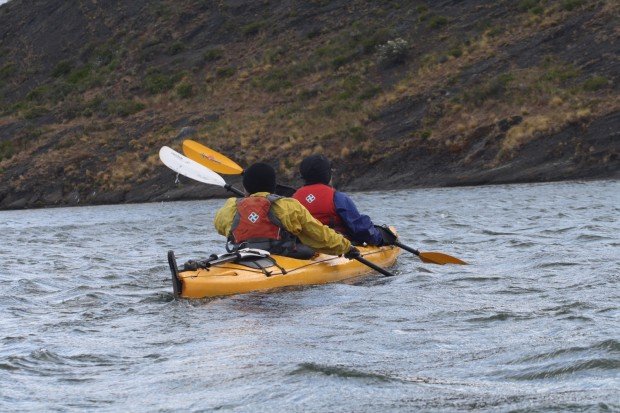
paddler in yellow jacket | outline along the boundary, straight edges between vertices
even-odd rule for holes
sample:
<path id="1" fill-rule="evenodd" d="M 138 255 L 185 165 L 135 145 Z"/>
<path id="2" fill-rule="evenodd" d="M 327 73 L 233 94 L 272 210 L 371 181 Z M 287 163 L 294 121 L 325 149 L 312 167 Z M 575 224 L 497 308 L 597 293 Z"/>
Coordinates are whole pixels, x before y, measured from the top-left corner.
<path id="1" fill-rule="evenodd" d="M 263 163 L 256 163 L 245 170 L 243 176 L 243 185 L 248 196 L 240 199 L 230 197 L 216 215 L 214 225 L 219 234 L 226 236 L 234 248 L 257 248 L 267 250 L 275 254 L 303 259 L 310 258 L 315 251 L 333 255 L 343 255 L 351 259 L 359 256 L 359 251 L 344 237 L 318 221 L 296 199 L 280 197 L 274 194 L 276 183 L 275 171 L 270 165 Z"/>

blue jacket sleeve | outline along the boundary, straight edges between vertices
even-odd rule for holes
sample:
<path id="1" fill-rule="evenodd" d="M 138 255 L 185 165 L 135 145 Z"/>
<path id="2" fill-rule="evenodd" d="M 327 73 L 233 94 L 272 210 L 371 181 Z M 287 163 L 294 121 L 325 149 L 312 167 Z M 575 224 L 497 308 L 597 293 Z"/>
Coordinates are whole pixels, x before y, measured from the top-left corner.
<path id="1" fill-rule="evenodd" d="M 351 240 L 360 243 L 365 242 L 371 245 L 381 245 L 382 241 L 381 233 L 375 228 L 373 223 L 369 216 L 365 215 L 359 213 L 353 201 L 348 196 L 341 192 L 336 191 L 334 195 L 334 203 L 338 214 L 347 228 L 349 228 Z"/>

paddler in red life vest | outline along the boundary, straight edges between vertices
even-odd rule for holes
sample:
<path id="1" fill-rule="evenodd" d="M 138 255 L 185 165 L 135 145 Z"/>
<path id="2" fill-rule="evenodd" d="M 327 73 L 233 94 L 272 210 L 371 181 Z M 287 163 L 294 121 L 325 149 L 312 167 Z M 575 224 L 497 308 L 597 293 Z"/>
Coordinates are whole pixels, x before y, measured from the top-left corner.
<path id="1" fill-rule="evenodd" d="M 223 207 L 216 214 L 214 225 L 219 234 L 226 236 L 234 248 L 257 248 L 267 250 L 274 254 L 290 256 L 295 258 L 306 259 L 314 255 L 315 251 L 333 255 L 344 255 L 348 258 L 359 256 L 359 251 L 351 245 L 350 241 L 335 231 L 319 222 L 295 199 L 281 197 L 273 194 L 276 186 L 275 170 L 270 165 L 263 163 L 256 163 L 245 170 L 243 174 L 243 185 L 248 196 L 240 199 L 234 198 L 228 199 Z"/>
<path id="2" fill-rule="evenodd" d="M 384 245 L 384 237 L 381 230 L 375 226 L 368 216 L 359 213 L 353 201 L 345 194 L 336 190 L 329 185 L 332 177 L 332 169 L 331 162 L 323 155 L 315 154 L 307 157 L 300 163 L 300 173 L 306 184 L 294 193 L 293 197 L 309 210 L 312 215 L 321 222 L 347 237 L 355 244 Z"/>

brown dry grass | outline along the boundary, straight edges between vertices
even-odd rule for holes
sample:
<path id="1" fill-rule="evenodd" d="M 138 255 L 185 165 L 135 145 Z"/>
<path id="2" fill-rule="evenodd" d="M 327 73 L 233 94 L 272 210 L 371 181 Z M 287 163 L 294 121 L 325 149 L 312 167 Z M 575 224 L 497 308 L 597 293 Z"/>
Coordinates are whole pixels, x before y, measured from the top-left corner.
<path id="1" fill-rule="evenodd" d="M 618 107 L 616 98 L 605 92 L 588 93 L 572 91 L 562 83 L 546 82 L 537 94 L 532 92 L 548 68 L 510 69 L 517 80 L 509 84 L 506 96 L 491 97 L 481 105 L 441 98 L 443 115 L 431 123 L 425 118 L 422 128 L 408 139 L 383 142 L 350 133 L 355 128 L 367 129 L 377 113 L 406 97 L 427 97 L 444 88 L 467 67 L 501 55 L 503 49 L 529 39 L 541 30 L 560 24 L 571 14 L 552 3 L 540 16 L 524 12 L 500 30 L 489 29 L 470 41 L 456 44 L 458 51 L 439 64 L 440 53 L 420 58 L 412 63 L 412 70 L 393 86 L 366 100 L 338 99 L 346 76 L 357 76 L 367 82 L 379 72 L 371 58 L 352 62 L 335 71 L 328 68 L 308 73 L 295 79 L 291 87 L 275 92 L 268 92 L 254 85 L 252 81 L 268 75 L 281 66 L 287 67 L 309 57 L 329 39 L 325 34 L 314 40 L 301 40 L 294 50 L 287 49 L 281 62 L 271 63 L 265 57 L 265 33 L 260 34 L 230 48 L 222 59 L 192 81 L 198 93 L 187 100 L 180 100 L 174 88 L 161 94 L 139 98 L 149 109 L 126 118 L 123 122 L 135 123 L 158 119 L 170 124 L 197 112 L 221 114 L 219 120 L 199 124 L 197 140 L 225 153 L 244 166 L 256 160 L 280 159 L 279 173 L 294 178 L 299 159 L 311 153 L 324 152 L 333 157 L 348 158 L 357 150 L 367 153 L 369 163 L 377 161 L 394 151 L 415 143 L 422 133 L 431 142 L 448 147 L 455 152 L 463 149 L 466 137 L 481 126 L 495 124 L 501 120 L 516 115 L 523 115 L 523 122 L 507 131 L 502 147 L 504 152 L 513 152 L 529 140 L 552 133 L 573 122 L 582 122 L 600 114 L 605 108 Z M 105 147 L 108 153 L 121 153 L 116 158 L 101 160 L 107 171 L 92 173 L 97 182 L 110 188 L 124 187 L 127 182 L 143 180 L 161 167 L 156 153 L 163 144 L 179 149 L 182 141 L 173 139 L 177 131 L 169 126 L 151 130 L 129 143 L 127 153 L 124 145 L 116 145 L 120 139 L 115 120 L 77 119 L 55 126 L 42 136 L 41 142 L 52 134 L 79 124 L 88 125 L 86 135 L 75 139 L 76 147 L 70 150 L 53 149 L 41 158 L 42 164 L 53 165 L 65 160 L 77 163 L 79 147 L 96 153 L 98 147 Z M 112 92 L 121 96 L 129 85 L 140 85 L 140 76 L 127 74 L 112 88 Z M 14 162 L 23 163 L 41 143 L 1 163 L 0 169 Z M 620 8 L 615 1 L 605 0 L 600 13 L 617 13 Z M 217 77 L 217 68 L 237 66 L 235 74 L 228 78 Z M 99 87 L 83 92 L 82 97 L 88 101 L 105 90 Z M 145 40 L 158 37 L 152 28 L 141 36 Z M 307 90 L 318 91 L 308 99 L 299 97 Z M 284 33 L 276 42 L 289 43 Z"/>

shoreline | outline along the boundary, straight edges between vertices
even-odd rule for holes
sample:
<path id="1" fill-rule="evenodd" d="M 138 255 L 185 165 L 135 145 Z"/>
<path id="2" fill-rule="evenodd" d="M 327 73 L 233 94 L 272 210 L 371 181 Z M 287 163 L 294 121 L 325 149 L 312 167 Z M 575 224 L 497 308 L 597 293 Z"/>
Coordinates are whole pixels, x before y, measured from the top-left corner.
<path id="1" fill-rule="evenodd" d="M 174 197 L 166 196 L 179 190 L 173 189 L 156 197 L 158 199 L 150 199 L 122 202 L 98 202 L 82 203 L 79 201 L 72 203 L 38 205 L 26 207 L 6 207 L 0 204 L 0 212 L 63 208 L 126 205 L 135 205 L 142 204 L 187 201 L 197 201 L 225 199 L 235 196 L 216 187 L 213 195 L 192 197 L 187 195 L 187 192 L 192 192 L 196 189 L 205 188 L 205 184 L 195 183 L 197 184 L 184 185 L 185 187 L 181 196 Z M 609 177 L 591 177 L 575 178 L 556 180 L 497 182 L 491 182 L 482 184 L 472 183 L 458 183 L 450 185 L 429 185 L 407 186 L 384 189 L 348 189 L 345 187 L 339 190 L 349 193 L 369 193 L 381 191 L 400 191 L 426 189 L 442 189 L 472 187 L 503 186 L 569 183 L 579 183 L 602 182 L 607 181 L 612 182 L 616 182 L 620 181 L 620 171 Z M 209 191 L 199 191 L 202 192 L 211 192 Z"/>

